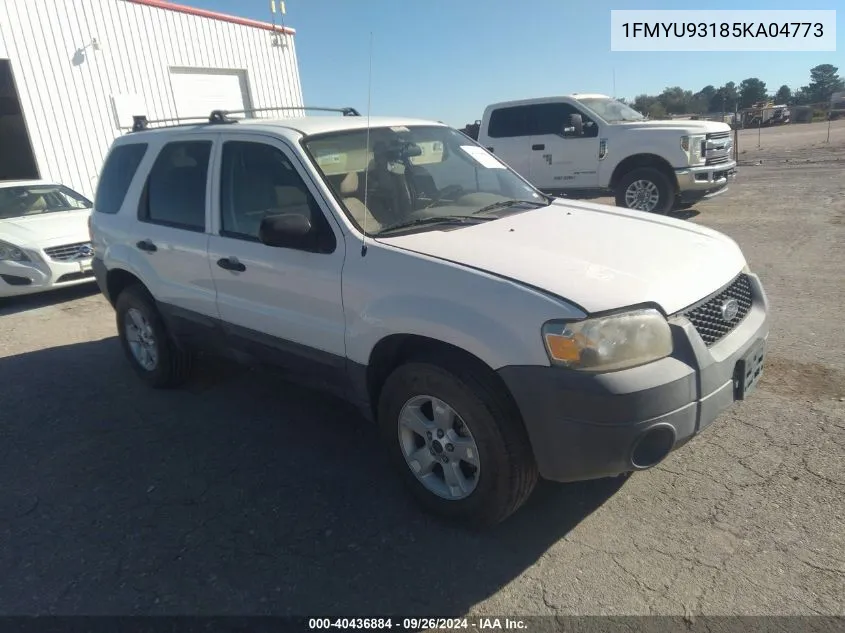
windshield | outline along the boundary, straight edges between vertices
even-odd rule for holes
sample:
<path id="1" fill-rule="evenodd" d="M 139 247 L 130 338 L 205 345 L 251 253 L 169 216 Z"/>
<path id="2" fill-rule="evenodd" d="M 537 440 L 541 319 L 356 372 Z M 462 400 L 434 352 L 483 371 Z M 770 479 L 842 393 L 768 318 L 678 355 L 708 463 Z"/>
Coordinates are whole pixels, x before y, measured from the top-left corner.
<path id="1" fill-rule="evenodd" d="M 304 139 L 303 145 L 353 221 L 367 234 L 377 235 L 413 224 L 416 230 L 428 230 L 451 221 L 454 226 L 494 219 L 502 215 L 548 205 L 548 199 L 487 151 L 457 131 L 443 126 L 370 128 L 368 147 L 367 129 L 325 134 Z M 458 223 L 457 219 L 472 220 Z"/>
<path id="2" fill-rule="evenodd" d="M 0 219 L 7 219 L 56 212 L 86 209 L 91 208 L 92 203 L 80 194 L 62 185 L 30 185 L 26 186 L 0 187 Z"/>
<path id="3" fill-rule="evenodd" d="M 646 120 L 644 116 L 635 110 L 625 104 L 613 99 L 607 98 L 586 98 L 577 100 L 597 114 L 608 123 L 618 123 L 628 121 L 639 121 Z"/>

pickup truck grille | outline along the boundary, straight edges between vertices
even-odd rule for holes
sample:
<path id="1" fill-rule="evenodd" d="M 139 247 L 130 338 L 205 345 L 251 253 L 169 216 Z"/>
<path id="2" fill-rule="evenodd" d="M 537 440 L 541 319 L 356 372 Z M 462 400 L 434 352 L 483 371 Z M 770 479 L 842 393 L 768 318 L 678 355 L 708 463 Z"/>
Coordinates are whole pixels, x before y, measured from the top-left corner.
<path id="1" fill-rule="evenodd" d="M 90 258 L 93 253 L 90 242 L 83 242 L 47 248 L 46 247 L 45 252 L 51 260 L 63 262 L 81 260 Z"/>
<path id="2" fill-rule="evenodd" d="M 730 131 L 711 133 L 707 134 L 704 146 L 705 165 L 716 165 L 726 163 L 732 161 L 733 144 Z"/>
<path id="3" fill-rule="evenodd" d="M 733 280 L 725 289 L 678 313 L 688 318 L 705 343 L 709 347 L 721 340 L 736 328 L 749 313 L 752 303 L 751 283 L 747 275 L 743 273 Z M 737 305 L 736 315 L 728 321 L 723 315 L 723 307 L 731 300 L 735 300 Z"/>

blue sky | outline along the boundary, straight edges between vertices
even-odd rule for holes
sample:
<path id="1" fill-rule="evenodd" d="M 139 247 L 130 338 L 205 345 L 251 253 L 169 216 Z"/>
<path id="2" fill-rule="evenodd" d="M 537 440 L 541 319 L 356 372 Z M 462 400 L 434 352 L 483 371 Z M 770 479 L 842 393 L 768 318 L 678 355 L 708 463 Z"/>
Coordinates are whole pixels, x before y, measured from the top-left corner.
<path id="1" fill-rule="evenodd" d="M 840 0 L 818 0 L 807 6 L 793 0 L 745 0 L 740 4 L 718 0 L 685 6 L 676 0 L 652 1 L 481 0 L 286 0 L 286 23 L 297 29 L 296 44 L 304 97 L 306 105 L 353 106 L 364 112 L 367 102 L 369 32 L 373 32 L 372 111 L 374 115 L 390 114 L 436 119 L 460 127 L 479 118 L 488 102 L 574 92 L 613 93 L 614 70 L 617 96 L 632 97 L 643 92 L 658 93 L 665 87 L 677 85 L 696 91 L 708 84 L 718 85 L 755 76 L 765 81 L 772 92 L 784 83 L 795 89 L 809 82 L 809 68 L 827 62 L 840 67 L 840 75 L 845 77 L 845 7 Z M 650 53 L 610 52 L 610 9 L 680 9 L 839 9 L 837 16 L 837 52 L 793 53 Z M 193 6 L 270 21 L 270 0 L 181 0 Z"/>

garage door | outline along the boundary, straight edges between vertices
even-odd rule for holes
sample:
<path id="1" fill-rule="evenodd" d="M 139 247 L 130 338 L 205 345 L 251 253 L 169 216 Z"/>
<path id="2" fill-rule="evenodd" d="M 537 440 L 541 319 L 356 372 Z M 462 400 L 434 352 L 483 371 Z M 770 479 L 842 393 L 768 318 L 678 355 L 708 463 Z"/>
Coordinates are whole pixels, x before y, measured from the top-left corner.
<path id="1" fill-rule="evenodd" d="M 172 68 L 171 73 L 171 84 L 178 117 L 206 117 L 214 109 L 232 110 L 243 110 L 251 108 L 249 97 L 246 70 L 227 70 L 192 68 Z"/>

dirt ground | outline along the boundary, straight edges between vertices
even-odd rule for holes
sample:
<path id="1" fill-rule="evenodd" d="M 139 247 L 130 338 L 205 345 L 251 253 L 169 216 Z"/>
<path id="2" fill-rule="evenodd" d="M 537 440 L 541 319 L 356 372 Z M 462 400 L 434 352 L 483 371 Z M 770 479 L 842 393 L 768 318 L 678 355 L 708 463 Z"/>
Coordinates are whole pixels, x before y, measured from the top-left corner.
<path id="1" fill-rule="evenodd" d="M 580 614 L 845 615 L 845 523 L 843 457 L 845 445 L 845 168 L 845 121 L 832 126 L 832 144 L 824 143 L 826 123 L 764 130 L 759 151 L 754 131 L 741 134 L 742 169 L 730 192 L 687 213 L 688 220 L 718 229 L 736 239 L 765 284 L 772 306 L 772 334 L 764 378 L 756 393 L 654 469 L 621 481 L 566 485 L 544 484 L 516 516 L 488 534 L 478 535 L 442 525 L 417 511 L 375 447 L 375 433 L 345 405 L 280 382 L 276 377 L 224 364 L 207 367 L 188 389 L 154 393 L 141 386 L 120 354 L 112 310 L 94 290 L 78 290 L 13 302 L 0 310 L 0 613 L 293 614 L 312 616 Z"/>

